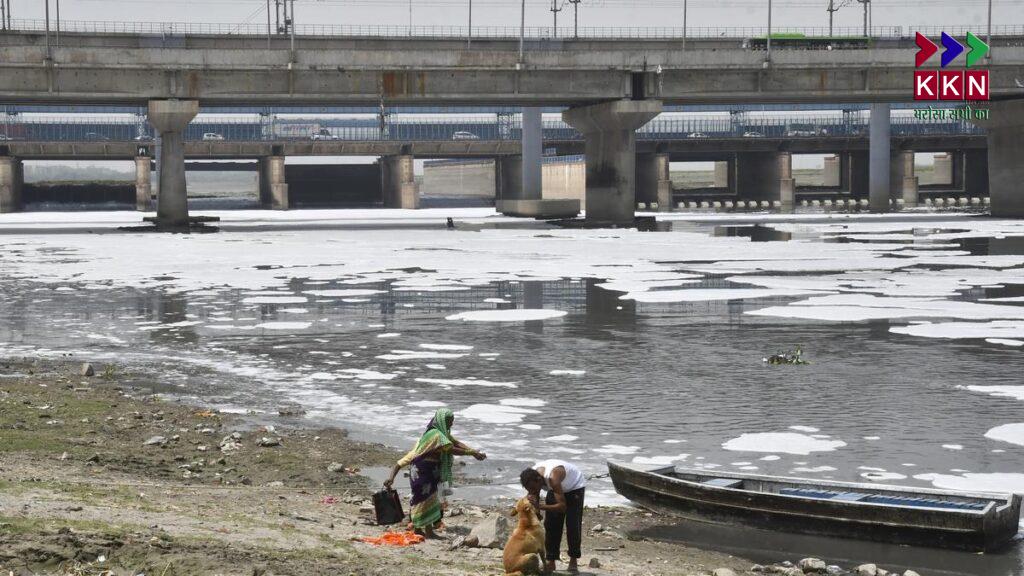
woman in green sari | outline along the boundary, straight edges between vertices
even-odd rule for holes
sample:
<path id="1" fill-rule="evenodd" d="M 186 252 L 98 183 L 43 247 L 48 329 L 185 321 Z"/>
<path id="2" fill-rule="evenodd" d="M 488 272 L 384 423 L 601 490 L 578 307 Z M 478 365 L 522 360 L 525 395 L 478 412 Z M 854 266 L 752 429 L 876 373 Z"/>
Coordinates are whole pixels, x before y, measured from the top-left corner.
<path id="1" fill-rule="evenodd" d="M 443 516 L 442 504 L 439 495 L 440 483 L 452 482 L 452 468 L 454 455 L 471 456 L 481 461 L 486 459 L 486 455 L 467 446 L 453 437 L 450 431 L 454 421 L 454 414 L 449 408 L 441 408 L 436 411 L 426 430 L 412 450 L 396 463 L 389 478 L 383 483 L 386 488 L 390 489 L 399 471 L 406 466 L 410 466 L 410 484 L 412 489 L 411 518 L 415 531 L 429 537 L 434 537 L 434 530 L 440 523 Z"/>

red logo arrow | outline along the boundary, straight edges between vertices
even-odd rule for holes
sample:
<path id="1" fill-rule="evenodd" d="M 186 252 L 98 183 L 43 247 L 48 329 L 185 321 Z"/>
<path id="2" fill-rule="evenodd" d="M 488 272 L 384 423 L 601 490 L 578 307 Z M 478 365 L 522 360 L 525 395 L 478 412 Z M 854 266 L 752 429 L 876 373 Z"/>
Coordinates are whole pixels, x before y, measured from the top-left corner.
<path id="1" fill-rule="evenodd" d="M 920 67 L 933 55 L 938 51 L 938 46 L 931 41 L 930 39 L 918 32 L 916 32 L 916 38 L 915 42 L 919 49 L 916 55 L 915 64 L 916 67 Z"/>

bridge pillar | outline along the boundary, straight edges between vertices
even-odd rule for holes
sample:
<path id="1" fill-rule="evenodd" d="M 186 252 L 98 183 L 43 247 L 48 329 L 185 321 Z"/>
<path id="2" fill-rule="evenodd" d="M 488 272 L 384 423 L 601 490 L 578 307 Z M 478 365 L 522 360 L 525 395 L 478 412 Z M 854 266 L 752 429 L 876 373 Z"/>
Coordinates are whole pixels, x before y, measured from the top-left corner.
<path id="1" fill-rule="evenodd" d="M 260 158 L 258 162 L 259 199 L 261 207 L 265 209 L 282 210 L 289 210 L 289 186 L 286 180 L 285 156 L 271 156 L 264 158 Z"/>
<path id="2" fill-rule="evenodd" d="M 672 187 L 670 179 L 670 163 L 668 154 L 638 154 L 636 161 L 636 189 L 637 201 L 650 205 L 656 203 L 660 211 L 667 211 L 671 209 L 672 203 Z"/>
<path id="3" fill-rule="evenodd" d="M 897 197 L 903 200 L 904 206 L 911 207 L 918 205 L 918 195 L 919 181 L 915 174 L 915 153 L 909 149 L 892 152 L 890 168 L 890 189 L 897 193 Z"/>
<path id="4" fill-rule="evenodd" d="M 854 151 L 846 154 L 841 158 L 845 163 L 842 167 L 842 180 L 841 187 L 843 191 L 848 191 L 852 198 L 858 200 L 865 199 L 869 194 L 869 156 L 867 152 L 861 151 Z"/>
<path id="5" fill-rule="evenodd" d="M 636 172 L 635 131 L 661 113 L 663 103 L 653 100 L 619 100 L 570 109 L 563 112 L 563 120 L 584 135 L 585 143 L 586 165 L 586 218 L 588 222 L 615 224 L 631 224 L 635 221 L 636 189 Z"/>
<path id="6" fill-rule="evenodd" d="M 789 210 L 793 208 L 795 195 L 795 181 L 792 176 L 792 158 L 790 152 L 745 152 L 736 154 L 736 168 L 737 198 L 759 200 L 780 203 L 782 209 Z"/>
<path id="7" fill-rule="evenodd" d="M 875 213 L 888 212 L 890 208 L 891 191 L 890 186 L 891 146 L 890 105 L 886 103 L 876 103 L 871 105 L 869 141 L 869 196 L 870 210 Z"/>
<path id="8" fill-rule="evenodd" d="M 384 208 L 415 209 L 419 208 L 419 196 L 414 175 L 414 157 L 407 154 L 381 157 L 381 183 Z"/>
<path id="9" fill-rule="evenodd" d="M 522 194 L 522 179 L 523 173 L 522 160 L 522 156 L 505 156 L 495 159 L 495 180 L 496 200 L 499 202 L 503 200 L 516 200 L 521 198 Z"/>
<path id="10" fill-rule="evenodd" d="M 966 195 L 972 197 L 984 197 L 990 195 L 989 184 L 989 170 L 988 166 L 989 160 L 988 152 L 985 150 L 964 150 L 964 190 Z"/>
<path id="11" fill-rule="evenodd" d="M 991 212 L 993 216 L 1020 218 L 1024 217 L 1024 194 L 1021 190 L 1021 184 L 1024 180 L 1024 99 L 990 102 L 991 121 L 977 122 L 986 128 L 988 145 L 988 187 L 991 200 Z"/>
<path id="12" fill-rule="evenodd" d="M 157 225 L 161 227 L 172 227 L 187 226 L 189 222 L 187 202 L 187 189 L 185 173 L 184 132 L 191 120 L 198 114 L 199 104 L 197 100 L 151 100 L 148 109 L 148 120 L 160 134 L 162 145 L 159 161 L 159 189 L 157 205 Z"/>
<path id="13" fill-rule="evenodd" d="M 135 158 L 136 172 L 136 207 L 137 211 L 150 211 L 152 200 L 152 159 L 147 156 L 140 156 Z"/>
<path id="14" fill-rule="evenodd" d="M 18 212 L 22 207 L 23 167 L 21 160 L 3 155 L 0 159 L 0 213 Z"/>
<path id="15" fill-rule="evenodd" d="M 730 180 L 729 175 L 730 165 L 730 161 L 714 161 L 714 174 L 713 187 L 718 188 L 730 188 Z"/>
<path id="16" fill-rule="evenodd" d="M 521 194 L 518 199 L 527 200 L 540 200 L 543 196 L 543 169 L 542 165 L 543 143 L 542 109 L 534 107 L 523 108 L 522 115 L 521 167 L 522 171 L 521 184 Z"/>
<path id="17" fill-rule="evenodd" d="M 823 180 L 822 185 L 825 187 L 839 188 L 842 184 L 841 171 L 842 162 L 838 153 L 824 158 L 823 173 Z"/>

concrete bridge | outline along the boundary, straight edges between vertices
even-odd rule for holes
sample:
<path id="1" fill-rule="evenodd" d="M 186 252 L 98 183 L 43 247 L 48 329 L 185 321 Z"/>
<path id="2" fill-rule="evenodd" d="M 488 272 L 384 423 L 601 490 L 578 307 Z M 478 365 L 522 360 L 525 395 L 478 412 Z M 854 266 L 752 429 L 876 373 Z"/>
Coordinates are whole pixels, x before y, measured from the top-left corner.
<path id="1" fill-rule="evenodd" d="M 562 118 L 583 135 L 587 166 L 587 219 L 599 223 L 631 223 L 636 197 L 636 130 L 658 115 L 666 104 L 722 102 L 873 102 L 870 135 L 870 194 L 873 210 L 886 211 L 893 195 L 889 102 L 911 100 L 915 49 L 909 37 L 869 43 L 862 49 L 759 49 L 756 44 L 682 46 L 677 39 L 569 40 L 531 42 L 530 49 L 508 39 L 484 39 L 471 44 L 446 39 L 302 37 L 294 41 L 235 35 L 159 36 L 144 34 L 64 33 L 57 48 L 34 30 L 0 35 L 0 101 L 30 103 L 148 104 L 148 119 L 162 137 L 158 223 L 172 228 L 188 222 L 184 175 L 185 129 L 203 105 L 254 104 L 409 104 L 569 106 Z M 992 120 L 988 125 L 988 165 L 993 215 L 1024 216 L 1024 198 L 1017 185 L 1024 177 L 1024 47 L 1012 37 L 1002 42 L 989 64 Z M 519 167 L 499 208 L 512 213 L 544 212 L 540 197 L 540 160 L 543 143 L 540 110 L 529 107 L 524 114 Z M 784 207 L 793 205 L 793 197 L 783 160 L 766 156 L 760 161 L 773 185 L 770 191 Z M 396 183 L 395 198 L 408 198 L 412 156 L 405 154 L 386 159 L 387 182 Z M 0 162 L 0 211 L 11 202 L 18 167 L 10 156 Z M 284 156 L 272 156 L 265 162 L 271 191 L 288 187 L 277 176 Z"/>

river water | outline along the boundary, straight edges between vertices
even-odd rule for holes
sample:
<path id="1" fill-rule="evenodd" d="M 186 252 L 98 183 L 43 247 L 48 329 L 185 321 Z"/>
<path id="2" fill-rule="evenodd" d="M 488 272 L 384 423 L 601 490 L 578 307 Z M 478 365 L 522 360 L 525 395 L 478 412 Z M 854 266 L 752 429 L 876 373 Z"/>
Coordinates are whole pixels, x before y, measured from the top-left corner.
<path id="1" fill-rule="evenodd" d="M 383 212 L 225 213 L 221 234 L 163 236 L 112 231 L 133 218 L 126 214 L 16 215 L 0 218 L 0 354 L 66 354 L 153 374 L 144 384 L 158 391 L 235 411 L 274 415 L 280 406 L 301 405 L 311 423 L 337 423 L 362 436 L 405 448 L 442 404 L 457 411 L 455 433 L 492 456 L 486 465 L 468 464 L 466 470 L 491 482 L 490 495 L 511 495 L 523 463 L 554 457 L 576 461 L 591 475 L 601 474 L 607 459 L 849 481 L 1024 492 L 1024 223 L 951 215 L 906 215 L 884 218 L 756 217 L 758 224 L 708 216 L 662 218 L 656 230 L 572 230 L 487 216 L 486 209 L 407 213 Z M 960 574 L 1020 574 L 1019 552 L 1010 552 L 992 566 L 968 559 Z M 594 478 L 587 496 L 594 503 L 621 503 L 606 479 Z M 762 358 L 800 347 L 810 365 L 770 366 Z M 443 228 L 446 216 L 456 217 L 456 231 Z"/>

